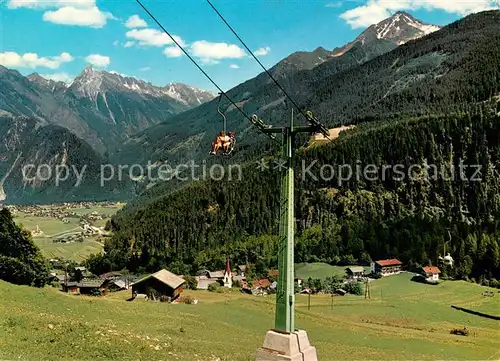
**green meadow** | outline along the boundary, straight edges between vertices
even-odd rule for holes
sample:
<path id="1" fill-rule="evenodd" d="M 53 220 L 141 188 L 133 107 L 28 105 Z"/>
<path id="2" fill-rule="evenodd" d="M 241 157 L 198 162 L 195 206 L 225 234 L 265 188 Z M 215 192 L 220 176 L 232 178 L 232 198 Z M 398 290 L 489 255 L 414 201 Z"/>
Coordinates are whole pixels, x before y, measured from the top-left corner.
<path id="1" fill-rule="evenodd" d="M 68 295 L 53 288 L 37 289 L 0 282 L 0 359 L 43 360 L 155 360 L 190 361 L 254 361 L 254 352 L 262 343 L 266 331 L 274 326 L 274 296 L 248 296 L 235 290 L 224 293 L 212 293 L 204 291 L 185 291 L 183 295 L 191 295 L 200 301 L 197 305 L 159 303 L 147 301 L 126 301 L 131 291 L 125 291 L 98 298 Z M 424 285 L 410 281 L 411 274 L 402 274 L 374 281 L 371 288 L 371 300 L 358 296 L 343 296 L 313 295 L 308 308 L 308 296 L 297 295 L 296 319 L 297 327 L 306 330 L 313 345 L 317 347 L 319 360 L 327 361 L 338 360 L 498 360 L 500 356 L 500 322 L 472 315 L 452 309 L 449 305 L 474 306 L 499 315 L 500 295 L 495 289 L 495 297 L 483 297 L 482 292 L 488 288 L 460 281 L 446 281 L 437 286 Z M 467 327 L 471 333 L 467 337 L 449 334 L 451 329 Z"/>
<path id="2" fill-rule="evenodd" d="M 334 266 L 324 263 L 316 262 L 318 263 L 299 263 L 295 264 L 295 272 L 296 276 L 300 277 L 306 280 L 309 278 L 316 279 L 320 279 L 324 280 L 326 277 L 330 277 L 334 276 L 343 277 L 346 275 L 345 269 L 350 266 Z M 370 267 L 364 267 L 366 273 L 370 273 Z"/>

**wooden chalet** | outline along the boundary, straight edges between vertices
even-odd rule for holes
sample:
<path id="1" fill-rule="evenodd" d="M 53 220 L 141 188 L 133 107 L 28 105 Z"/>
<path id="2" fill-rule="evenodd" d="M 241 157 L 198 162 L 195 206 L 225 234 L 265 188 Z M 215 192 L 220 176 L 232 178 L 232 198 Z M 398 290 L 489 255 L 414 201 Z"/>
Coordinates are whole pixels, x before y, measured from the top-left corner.
<path id="1" fill-rule="evenodd" d="M 61 285 L 61 291 L 73 294 L 92 295 L 98 294 L 106 289 L 103 286 L 103 281 L 99 279 L 84 279 L 78 282 L 74 281 L 63 282 Z"/>
<path id="2" fill-rule="evenodd" d="M 182 285 L 185 283 L 184 279 L 164 269 L 161 270 L 137 281 L 131 285 L 133 295 L 138 294 L 150 294 L 149 290 L 153 290 L 160 296 L 164 296 L 168 297 L 172 300 L 176 299 L 182 292 Z"/>
<path id="3" fill-rule="evenodd" d="M 345 269 L 349 279 L 358 279 L 363 277 L 364 275 L 364 268 L 361 266 L 352 266 Z"/>

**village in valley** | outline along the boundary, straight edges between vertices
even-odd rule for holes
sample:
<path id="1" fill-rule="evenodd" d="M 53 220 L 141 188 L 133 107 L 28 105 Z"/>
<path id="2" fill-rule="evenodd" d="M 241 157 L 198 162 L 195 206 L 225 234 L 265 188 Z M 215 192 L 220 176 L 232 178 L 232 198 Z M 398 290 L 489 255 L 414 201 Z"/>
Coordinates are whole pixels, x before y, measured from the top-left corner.
<path id="1" fill-rule="evenodd" d="M 39 246 L 46 257 L 52 260 L 70 259 L 79 262 L 84 261 L 89 254 L 101 252 L 105 240 L 111 233 L 106 230 L 106 223 L 114 213 L 123 207 L 124 203 L 108 202 L 77 202 L 75 203 L 66 203 L 42 205 L 10 205 L 4 206 L 13 214 L 15 221 L 29 231 L 35 242 Z"/>
<path id="2" fill-rule="evenodd" d="M 55 268 L 51 273 L 53 285 L 60 287 L 61 291 L 73 294 L 92 295 L 97 296 L 106 295 L 110 292 L 129 290 L 132 294 L 129 300 L 140 299 L 155 301 L 166 301 L 175 303 L 184 302 L 183 289 L 216 292 L 221 293 L 225 290 L 238 290 L 243 293 L 256 296 L 264 296 L 276 293 L 279 271 L 271 269 L 267 271 L 266 277 L 247 279 L 247 271 L 254 265 L 240 265 L 232 266 L 229 257 L 224 270 L 199 270 L 195 276 L 189 275 L 177 275 L 163 268 L 154 273 L 145 275 L 133 275 L 116 271 L 109 272 L 99 275 L 93 275 L 83 266 L 73 266 L 69 271 L 66 265 L 63 273 Z M 367 297 L 371 283 L 383 277 L 401 274 L 403 270 L 403 263 L 396 259 L 386 259 L 372 262 L 369 267 L 357 266 L 346 266 L 344 275 L 333 274 L 322 279 L 295 277 L 295 293 L 300 294 L 329 294 L 339 296 L 344 296 L 348 293 L 359 296 L 363 294 Z M 435 266 L 425 266 L 413 275 L 412 281 L 433 284 L 439 284 L 440 267 Z M 443 265 L 452 267 L 453 259 L 448 255 Z M 53 266 L 62 266 L 54 261 Z"/>
<path id="3" fill-rule="evenodd" d="M 242 293 L 257 296 L 268 296 L 276 293 L 279 272 L 275 269 L 270 269 L 256 273 L 253 264 L 232 264 L 229 256 L 224 269 L 201 269 L 191 275 L 177 275 L 166 269 L 160 269 L 150 274 L 132 274 L 128 272 L 114 271 L 96 275 L 91 273 L 86 266 L 86 255 L 80 259 L 61 251 L 67 247 L 71 253 L 77 246 L 76 253 L 81 254 L 80 249 L 90 242 L 100 244 L 97 250 L 101 251 L 105 239 L 112 234 L 106 230 L 106 222 L 115 212 L 122 208 L 124 204 L 109 202 L 103 203 L 80 202 L 48 205 L 15 205 L 7 206 L 17 221 L 29 230 L 34 240 L 40 245 L 42 252 L 46 252 L 56 245 L 62 257 L 50 257 L 52 285 L 67 293 L 96 296 L 105 296 L 111 292 L 122 291 L 130 291 L 130 299 L 161 300 L 175 303 L 184 302 L 183 291 L 188 290 L 214 292 L 220 293 L 237 290 Z M 405 273 L 412 274 L 412 281 L 438 285 L 442 267 L 453 267 L 453 259 L 449 253 L 438 259 L 439 264 L 413 268 L 409 271 L 400 260 L 394 258 L 373 261 L 369 264 L 336 266 L 322 265 L 321 277 L 316 277 L 316 272 L 296 272 L 294 289 L 297 294 L 326 294 L 341 296 L 349 294 L 368 297 L 371 284 L 383 277 Z M 44 231 L 44 224 L 50 232 Z M 190 294 L 189 301 L 194 296 Z M 54 230 L 60 231 L 54 234 Z"/>

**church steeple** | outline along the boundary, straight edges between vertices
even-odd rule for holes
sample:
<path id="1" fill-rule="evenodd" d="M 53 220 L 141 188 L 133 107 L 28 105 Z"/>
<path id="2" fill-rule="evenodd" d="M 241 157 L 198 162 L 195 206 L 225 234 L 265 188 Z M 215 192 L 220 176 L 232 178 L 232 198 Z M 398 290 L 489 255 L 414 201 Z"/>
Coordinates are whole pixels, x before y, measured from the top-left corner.
<path id="1" fill-rule="evenodd" d="M 223 282 L 224 282 L 224 287 L 228 288 L 232 288 L 232 277 L 230 264 L 229 257 L 227 259 Z"/>

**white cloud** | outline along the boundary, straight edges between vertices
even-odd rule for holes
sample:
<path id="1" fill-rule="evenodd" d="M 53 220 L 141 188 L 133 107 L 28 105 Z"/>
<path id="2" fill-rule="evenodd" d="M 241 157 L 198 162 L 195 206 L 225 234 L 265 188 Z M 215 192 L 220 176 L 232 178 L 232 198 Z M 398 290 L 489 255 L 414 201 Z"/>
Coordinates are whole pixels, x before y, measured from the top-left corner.
<path id="1" fill-rule="evenodd" d="M 104 12 L 99 9 L 96 4 L 96 0 L 8 0 L 7 6 L 11 9 L 26 8 L 36 10 L 43 10 L 52 9 L 54 10 L 45 11 L 42 20 L 62 25 L 67 25 L 86 26 L 100 28 L 104 26 L 108 19 L 114 19 L 113 15 L 108 12 Z"/>
<path id="2" fill-rule="evenodd" d="M 134 15 L 130 16 L 125 24 L 126 27 L 129 28 L 134 28 L 147 27 L 147 23 L 141 18 L 137 15 Z"/>
<path id="3" fill-rule="evenodd" d="M 241 48 L 236 45 L 232 44 L 224 43 L 213 43 L 203 40 L 194 42 L 191 46 L 191 53 L 195 56 L 199 58 L 206 64 L 213 64 L 218 63 L 218 60 L 225 59 L 235 59 L 245 57 L 246 55 L 245 51 Z"/>
<path id="4" fill-rule="evenodd" d="M 363 28 L 379 22 L 388 17 L 393 13 L 399 10 L 415 10 L 424 9 L 428 11 L 437 10 L 442 10 L 449 13 L 457 14 L 463 16 L 481 11 L 500 8 L 500 3 L 496 0 L 396 0 L 392 1 L 380 0 L 369 0 L 365 4 L 347 11 L 341 14 L 340 18 L 344 19 L 352 28 Z"/>
<path id="5" fill-rule="evenodd" d="M 268 54 L 271 50 L 271 48 L 269 47 L 263 47 L 265 48 L 261 48 L 255 51 L 254 54 L 256 56 L 264 56 Z"/>
<path id="6" fill-rule="evenodd" d="M 110 58 L 108 56 L 104 56 L 99 54 L 92 54 L 88 56 L 84 59 L 89 63 L 97 67 L 103 68 L 109 65 L 111 62 Z"/>
<path id="7" fill-rule="evenodd" d="M 180 48 L 176 46 L 166 47 L 163 53 L 168 57 L 171 58 L 175 58 L 180 57 L 184 54 Z"/>
<path id="8" fill-rule="evenodd" d="M 333 8 L 338 8 L 342 6 L 342 2 L 338 1 L 334 2 L 330 2 L 325 5 L 326 7 Z"/>
<path id="9" fill-rule="evenodd" d="M 106 24 L 108 19 L 114 19 L 113 14 L 106 12 L 102 12 L 97 6 L 86 8 L 78 8 L 70 6 L 66 6 L 53 11 L 48 11 L 44 13 L 42 20 L 62 25 L 87 26 L 97 28 L 101 28 Z"/>
<path id="10" fill-rule="evenodd" d="M 141 71 L 150 71 L 151 69 L 151 67 L 144 67 L 139 69 Z"/>
<path id="11" fill-rule="evenodd" d="M 62 63 L 70 62 L 74 60 L 74 59 L 70 54 L 65 52 L 60 54 L 59 56 L 47 57 L 39 57 L 38 54 L 32 53 L 26 53 L 22 55 L 18 54 L 14 52 L 5 52 L 0 54 L 0 64 L 7 67 L 18 68 L 30 68 L 34 69 L 38 67 L 43 67 L 51 69 L 55 69 L 59 68 Z"/>
<path id="12" fill-rule="evenodd" d="M 235 69 L 239 69 L 240 67 L 236 64 L 232 64 L 231 63 L 230 68 Z"/>
<path id="13" fill-rule="evenodd" d="M 117 40 L 116 39 L 113 43 L 113 46 L 118 46 L 119 45 L 119 41 Z"/>
<path id="14" fill-rule="evenodd" d="M 73 81 L 73 77 L 66 73 L 56 73 L 52 74 L 41 74 L 42 77 L 50 80 L 63 82 L 68 84 L 72 82 Z"/>
<path id="15" fill-rule="evenodd" d="M 138 41 L 140 46 L 154 46 L 159 47 L 172 44 L 174 43 L 170 37 L 166 34 L 157 30 L 148 28 L 146 29 L 133 29 L 127 32 L 126 35 L 127 38 L 132 39 Z M 174 39 L 182 46 L 186 45 L 182 38 L 173 34 Z"/>
<path id="16" fill-rule="evenodd" d="M 132 77 L 130 78 L 135 78 L 135 76 L 130 76 L 126 74 L 122 73 L 121 73 L 113 70 L 108 72 L 111 74 L 118 75 L 122 77 L 127 78 Z"/>
<path id="17" fill-rule="evenodd" d="M 218 60 L 207 58 L 200 58 L 199 60 L 202 64 L 207 65 L 216 65 L 220 63 L 220 61 Z"/>
<path id="18" fill-rule="evenodd" d="M 127 41 L 123 46 L 126 48 L 131 47 L 135 45 L 135 42 L 133 41 Z"/>
<path id="19" fill-rule="evenodd" d="M 78 8 L 86 8 L 95 7 L 96 1 L 94 0 L 8 0 L 8 8 L 14 9 L 19 8 L 42 9 L 52 8 L 56 8 L 68 6 Z"/>

